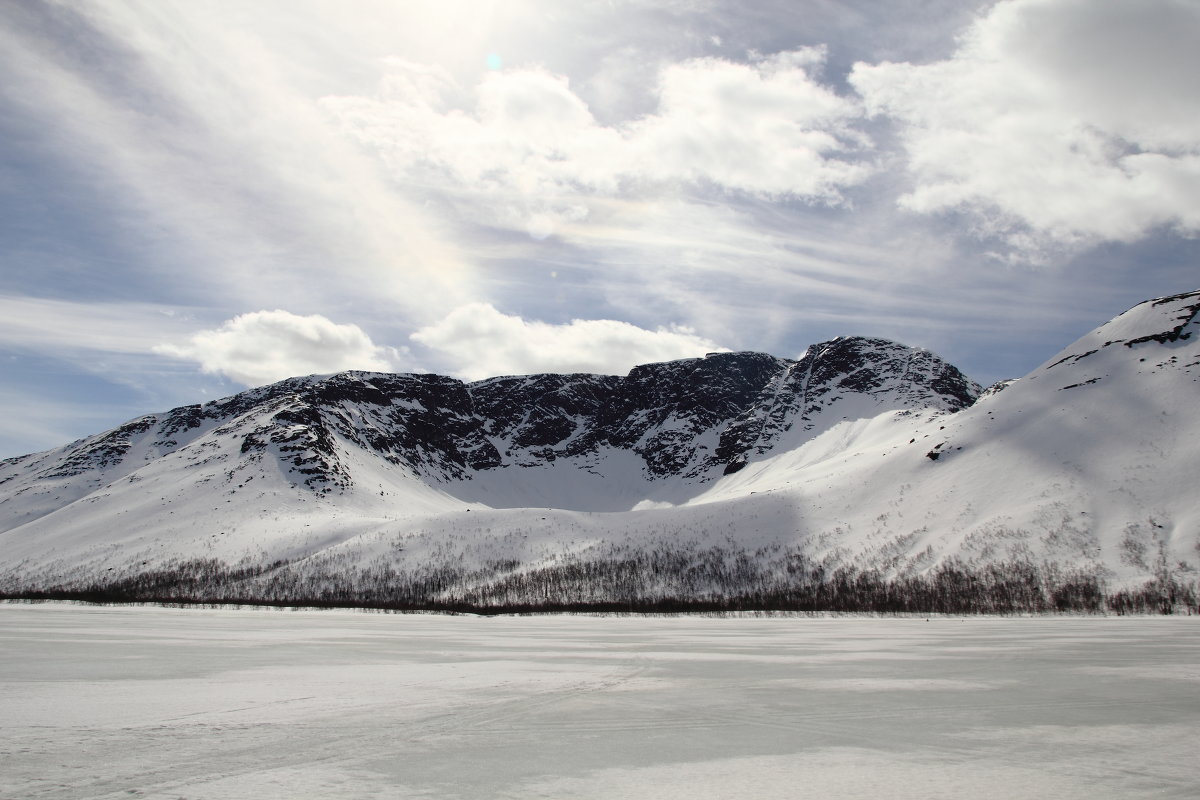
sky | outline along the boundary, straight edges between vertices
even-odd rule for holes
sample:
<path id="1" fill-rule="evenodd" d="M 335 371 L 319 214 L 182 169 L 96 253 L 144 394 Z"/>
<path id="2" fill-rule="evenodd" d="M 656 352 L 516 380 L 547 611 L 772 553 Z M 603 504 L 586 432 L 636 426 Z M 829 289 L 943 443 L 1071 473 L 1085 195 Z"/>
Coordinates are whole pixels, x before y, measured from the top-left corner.
<path id="1" fill-rule="evenodd" d="M 623 374 L 637 364 L 741 349 L 797 358 L 811 344 L 846 335 L 879 336 L 934 351 L 983 384 L 1027 373 L 1081 335 L 1144 299 L 1200 287 L 1200 0 L 578 0 L 0 0 L 0 458 L 47 449 L 148 413 L 215 399 L 291 376 L 354 369 L 448 374 L 466 379 L 550 371 Z"/>

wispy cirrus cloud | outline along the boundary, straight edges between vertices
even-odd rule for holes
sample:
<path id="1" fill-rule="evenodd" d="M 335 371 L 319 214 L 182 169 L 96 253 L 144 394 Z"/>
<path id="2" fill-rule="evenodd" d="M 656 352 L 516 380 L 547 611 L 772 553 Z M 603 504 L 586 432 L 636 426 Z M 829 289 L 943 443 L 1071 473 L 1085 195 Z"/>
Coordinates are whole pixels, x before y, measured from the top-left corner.
<path id="1" fill-rule="evenodd" d="M 37 133 L 37 155 L 55 171 L 30 177 L 53 187 L 65 180 L 74 181 L 75 194 L 60 193 L 51 207 L 56 217 L 72 216 L 98 228 L 110 226 L 96 237 L 118 252 L 111 278 L 119 283 L 146 285 L 202 303 L 224 301 L 255 308 L 272 301 L 294 307 L 335 296 L 358 300 L 358 286 L 371 285 L 372 295 L 417 317 L 445 302 L 443 311 L 472 298 L 471 270 L 438 220 L 393 187 L 375 161 L 337 131 L 311 95 L 312 71 L 346 69 L 346 64 L 327 54 L 328 39 L 313 31 L 314 17 L 300 16 L 271 36 L 278 15 L 248 11 L 235 31 L 228 26 L 231 6 L 163 2 L 118 4 L 83 0 L 26 4 L 0 27 L 0 63 L 8 79 L 0 97 L 5 113 Z M 303 62 L 299 41 L 318 47 L 314 62 Z M 299 10 L 322 11 L 318 2 Z"/>
<path id="2" fill-rule="evenodd" d="M 0 388 L 0 407 L 5 411 L 0 417 L 0 441 L 5 443 L 6 450 L 0 454 L 0 459 L 35 452 L 66 443 L 82 436 L 98 433 L 131 416 L 119 403 L 93 401 L 83 406 L 70 400 L 59 400 L 32 393 Z"/>

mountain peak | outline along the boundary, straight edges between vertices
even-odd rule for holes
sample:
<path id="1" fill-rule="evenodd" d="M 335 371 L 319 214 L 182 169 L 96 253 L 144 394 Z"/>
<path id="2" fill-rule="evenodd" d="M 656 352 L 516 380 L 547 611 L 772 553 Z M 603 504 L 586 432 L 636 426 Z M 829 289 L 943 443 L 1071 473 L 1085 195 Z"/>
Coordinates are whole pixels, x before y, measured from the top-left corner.
<path id="1" fill-rule="evenodd" d="M 292 378 L 214 401 L 147 416 L 56 451 L 12 460 L 7 480 L 62 480 L 84 476 L 101 484 L 134 473 L 166 455 L 196 463 L 224 462 L 234 470 L 270 458 L 291 483 L 321 494 L 345 490 L 355 483 L 353 461 L 377 459 L 435 483 L 470 480 L 481 472 L 508 467 L 545 467 L 562 461 L 587 471 L 616 451 L 636 456 L 648 481 L 673 477 L 704 482 L 719 476 L 729 466 L 769 452 L 794 425 L 801 434 L 849 417 L 824 414 L 833 405 L 857 417 L 900 408 L 960 409 L 973 399 L 979 388 L 933 354 L 880 339 L 843 337 L 813 346 L 799 362 L 752 351 L 710 353 L 699 358 L 638 365 L 625 376 L 545 374 L 499 377 L 470 382 L 432 374 L 393 374 L 356 371 Z M 86 491 L 76 486 L 59 498 L 72 501 Z"/>
<path id="2" fill-rule="evenodd" d="M 936 600 L 966 584 L 977 587 L 966 608 L 985 609 L 1095 608 L 1109 581 L 1119 607 L 1142 607 L 1156 596 L 1169 608 L 1198 571 L 1194 482 L 1200 421 L 1193 398 L 1200 376 L 1199 291 L 1146 301 L 1086 335 L 1029 375 L 993 387 L 980 403 L 980 387 L 932 352 L 873 337 L 840 337 L 813 345 L 797 360 L 739 351 L 637 366 L 626 375 L 549 374 L 497 377 L 469 383 L 439 375 L 351 372 L 294 378 L 216 401 L 149 415 L 56 450 L 5 461 L 0 469 L 0 528 L 6 538 L 0 592 L 44 587 L 141 586 L 179 579 L 234 581 L 211 596 L 230 597 L 245 574 L 260 597 L 297 601 L 302 597 L 409 598 L 403 602 L 536 603 L 567 586 L 593 600 L 650 602 L 683 591 L 695 596 L 814 597 L 865 587 L 887 609 L 895 587 L 927 587 Z M 1119 599 L 1137 581 L 1152 581 L 1151 589 Z"/>

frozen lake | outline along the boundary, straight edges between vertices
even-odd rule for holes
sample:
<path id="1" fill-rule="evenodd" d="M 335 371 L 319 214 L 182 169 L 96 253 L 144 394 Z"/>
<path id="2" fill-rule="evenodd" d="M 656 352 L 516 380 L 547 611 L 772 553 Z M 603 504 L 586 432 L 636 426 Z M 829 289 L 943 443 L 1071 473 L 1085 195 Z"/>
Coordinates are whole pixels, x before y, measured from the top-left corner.
<path id="1" fill-rule="evenodd" d="M 370 614 L 341 611 L 215 610 L 0 604 L 0 798 L 606 798 L 1083 798 L 1200 797 L 1200 618 L 732 618 L 450 617 Z"/>

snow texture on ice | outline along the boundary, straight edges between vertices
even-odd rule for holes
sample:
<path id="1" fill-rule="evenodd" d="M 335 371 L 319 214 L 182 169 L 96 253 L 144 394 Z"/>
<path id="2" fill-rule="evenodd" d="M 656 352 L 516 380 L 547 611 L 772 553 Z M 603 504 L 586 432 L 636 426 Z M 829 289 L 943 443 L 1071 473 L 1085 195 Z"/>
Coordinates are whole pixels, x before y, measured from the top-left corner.
<path id="1" fill-rule="evenodd" d="M 1200 792 L 1195 743 L 1200 732 L 1200 631 L 1193 618 L 733 618 L 459 617 L 264 610 L 253 611 L 0 604 L 0 797 L 60 799 L 133 797 L 200 800 L 235 797 L 274 798 L 761 798 L 1195 798 Z"/>

